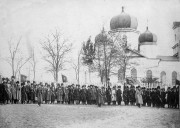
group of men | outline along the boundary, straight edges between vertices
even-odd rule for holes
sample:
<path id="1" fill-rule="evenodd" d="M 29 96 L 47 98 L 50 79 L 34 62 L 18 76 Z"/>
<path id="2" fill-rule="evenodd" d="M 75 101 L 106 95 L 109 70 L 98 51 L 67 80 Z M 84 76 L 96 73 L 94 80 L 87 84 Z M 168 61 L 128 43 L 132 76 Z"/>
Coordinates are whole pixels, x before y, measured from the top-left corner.
<path id="1" fill-rule="evenodd" d="M 142 99 L 142 106 L 157 107 L 165 107 L 165 104 L 167 104 L 168 108 L 179 108 L 179 88 L 175 86 L 172 88 L 168 87 L 166 92 L 164 88 L 160 89 L 160 87 L 154 88 L 141 88 L 140 86 L 136 87 L 132 85 L 130 86 L 123 86 L 123 93 L 120 86 L 113 86 L 111 89 L 110 85 L 108 88 L 91 85 L 88 86 L 84 85 L 81 88 L 80 85 L 74 85 L 74 84 L 66 86 L 65 87 L 63 83 L 56 86 L 55 87 L 54 83 L 48 84 L 47 83 L 43 84 L 42 83 L 36 84 L 36 82 L 30 83 L 30 81 L 24 82 L 20 84 L 20 81 L 15 81 L 15 77 L 12 77 L 10 81 L 8 78 L 3 78 L 0 87 L 0 104 L 15 104 L 19 103 L 26 104 L 34 103 L 43 104 L 55 104 L 53 103 L 62 104 L 90 104 L 88 105 L 96 104 L 100 106 L 105 104 L 112 105 L 110 104 L 116 105 L 120 105 L 123 100 L 125 105 L 137 105 L 137 96 L 136 92 L 138 91 L 140 96 Z"/>
<path id="2" fill-rule="evenodd" d="M 159 85 L 157 88 L 148 88 L 142 87 L 141 89 L 142 99 L 143 101 L 142 106 L 155 107 L 160 107 L 164 108 L 167 103 L 168 108 L 179 108 L 179 86 L 175 86 L 172 88 L 168 87 L 167 91 L 166 92 L 164 88 L 161 89 Z M 136 94 L 135 96 L 136 91 L 134 86 L 131 86 L 129 89 L 128 85 L 123 92 L 123 97 L 125 105 L 132 104 L 130 105 L 134 105 L 136 102 Z"/>

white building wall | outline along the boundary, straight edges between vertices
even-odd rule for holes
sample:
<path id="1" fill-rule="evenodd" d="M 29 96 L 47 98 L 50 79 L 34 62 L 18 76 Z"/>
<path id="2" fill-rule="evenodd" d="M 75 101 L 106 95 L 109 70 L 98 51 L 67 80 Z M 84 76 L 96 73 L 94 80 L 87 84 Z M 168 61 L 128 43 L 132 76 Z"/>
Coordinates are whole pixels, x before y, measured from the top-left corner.
<path id="1" fill-rule="evenodd" d="M 161 77 L 161 73 L 163 70 L 166 74 L 166 86 L 171 86 L 172 88 L 172 72 L 175 71 L 177 72 L 177 79 L 179 79 L 180 81 L 180 63 L 179 61 L 175 62 L 171 61 L 160 61 L 157 59 L 153 59 L 155 60 L 151 59 L 141 58 L 142 59 L 138 59 L 139 61 L 139 65 L 137 66 L 132 66 L 132 68 L 136 68 L 137 72 L 137 76 L 139 80 L 146 77 L 146 72 L 149 70 L 153 71 L 152 72 L 152 76 L 155 77 L 159 78 L 158 82 L 159 81 L 160 83 Z M 127 72 L 126 76 L 130 77 L 131 75 L 130 69 L 131 70 L 130 68 Z M 130 60 L 132 61 L 136 60 L 137 61 L 137 58 L 135 59 Z"/>

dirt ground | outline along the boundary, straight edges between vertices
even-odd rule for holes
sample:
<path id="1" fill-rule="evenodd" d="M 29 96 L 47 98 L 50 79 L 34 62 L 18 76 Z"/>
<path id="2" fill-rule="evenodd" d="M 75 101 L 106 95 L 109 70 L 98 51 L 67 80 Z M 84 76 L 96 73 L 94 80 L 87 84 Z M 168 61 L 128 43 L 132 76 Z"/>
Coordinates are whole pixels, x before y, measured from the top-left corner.
<path id="1" fill-rule="evenodd" d="M 23 105 L 19 104 L 13 105 L 0 105 L 0 127 L 5 128 L 118 128 L 175 128 L 180 128 L 180 111 L 177 109 L 157 108 L 153 108 L 145 107 L 139 108 L 135 106 L 103 106 L 100 108 L 94 105 L 56 105 L 58 104 L 50 105 L 44 104 L 40 107 L 35 104 L 27 104 Z"/>

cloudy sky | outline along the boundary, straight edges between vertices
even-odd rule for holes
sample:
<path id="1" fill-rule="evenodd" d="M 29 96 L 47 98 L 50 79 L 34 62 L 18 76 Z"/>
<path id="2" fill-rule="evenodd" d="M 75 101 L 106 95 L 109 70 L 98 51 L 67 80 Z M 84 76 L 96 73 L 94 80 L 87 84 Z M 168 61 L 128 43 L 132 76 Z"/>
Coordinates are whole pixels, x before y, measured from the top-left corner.
<path id="1" fill-rule="evenodd" d="M 40 59 L 43 54 L 40 43 L 48 34 L 53 32 L 57 28 L 63 32 L 65 37 L 68 38 L 71 43 L 73 43 L 73 49 L 71 55 L 70 55 L 74 61 L 81 46 L 82 42 L 86 40 L 91 34 L 92 40 L 99 33 L 103 26 L 104 26 L 107 31 L 110 30 L 110 21 L 112 17 L 121 13 L 121 7 L 124 6 L 125 8 L 125 12 L 136 17 L 138 21 L 138 29 L 140 32 L 144 32 L 146 28 L 148 19 L 149 30 L 157 35 L 158 41 L 157 40 L 158 55 L 172 55 L 171 47 L 173 46 L 174 36 L 172 28 L 173 21 L 180 21 L 180 0 L 0 0 L 0 73 L 4 76 L 11 77 L 11 69 L 9 65 L 1 58 L 5 58 L 9 56 L 8 47 L 8 40 L 12 39 L 15 43 L 21 36 L 21 48 L 24 54 L 28 54 L 28 47 L 32 46 L 35 47 L 36 54 L 36 58 L 38 59 L 37 79 L 50 81 L 53 80 L 52 76 L 44 70 L 45 63 Z M 74 74 L 73 70 L 69 68 L 69 70 L 62 73 L 66 74 L 71 81 L 75 81 Z M 22 69 L 22 73 L 28 75 L 29 66 L 27 65 Z M 84 79 L 84 73 L 83 70 L 81 74 L 82 82 Z"/>

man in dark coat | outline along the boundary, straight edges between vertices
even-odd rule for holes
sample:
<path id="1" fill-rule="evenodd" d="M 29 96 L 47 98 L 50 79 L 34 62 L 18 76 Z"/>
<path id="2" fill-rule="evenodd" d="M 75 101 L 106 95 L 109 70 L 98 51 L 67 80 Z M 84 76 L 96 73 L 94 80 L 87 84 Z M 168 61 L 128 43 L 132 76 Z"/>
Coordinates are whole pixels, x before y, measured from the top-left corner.
<path id="1" fill-rule="evenodd" d="M 161 97 L 160 86 L 158 86 L 155 94 L 156 98 L 156 107 L 159 107 L 157 108 L 161 107 L 162 101 Z"/>
<path id="2" fill-rule="evenodd" d="M 130 90 L 129 91 L 129 100 L 131 105 L 135 105 L 136 100 L 135 97 L 135 90 L 134 86 L 131 86 Z"/>
<path id="3" fill-rule="evenodd" d="M 151 89 L 149 87 L 146 92 L 147 100 L 147 106 L 150 107 L 151 107 Z"/>
<path id="4" fill-rule="evenodd" d="M 27 81 L 26 89 L 27 99 L 27 103 L 30 103 L 31 101 L 31 92 L 30 81 Z"/>
<path id="5" fill-rule="evenodd" d="M 87 103 L 89 106 L 91 103 L 91 89 L 89 85 L 88 87 L 86 95 Z"/>
<path id="6" fill-rule="evenodd" d="M 74 93 L 73 86 L 74 85 L 71 85 L 67 88 L 69 89 L 68 98 L 69 102 L 68 100 L 68 104 L 74 104 L 73 93 Z"/>
<path id="7" fill-rule="evenodd" d="M 146 106 L 147 101 L 146 88 L 144 86 L 142 89 L 143 94 L 142 95 L 143 101 L 143 105 L 141 106 Z"/>
<path id="8" fill-rule="evenodd" d="M 166 93 L 164 88 L 162 88 L 161 91 L 161 96 L 160 96 L 162 100 L 162 104 L 161 107 L 164 108 L 166 103 Z"/>
<path id="9" fill-rule="evenodd" d="M 6 86 L 7 82 L 6 79 L 3 79 L 3 83 L 1 84 L 0 85 L 0 104 L 6 104 L 7 97 L 8 95 L 6 91 Z"/>
<path id="10" fill-rule="evenodd" d="M 173 87 L 174 93 L 174 102 L 173 107 L 176 108 L 178 107 L 179 96 L 179 92 L 176 87 L 176 86 Z"/>
<path id="11" fill-rule="evenodd" d="M 74 96 L 75 104 L 79 104 L 80 96 L 80 92 L 79 85 L 76 85 L 76 87 L 74 91 L 74 95 L 72 96 Z"/>
<path id="12" fill-rule="evenodd" d="M 128 90 L 127 86 L 124 87 L 123 96 L 123 100 L 126 106 L 127 105 L 128 105 L 129 100 L 128 102 L 128 98 L 129 99 L 128 95 L 129 97 Z"/>
<path id="13" fill-rule="evenodd" d="M 153 88 L 151 94 L 151 99 L 152 97 L 151 103 L 152 101 L 152 106 L 155 107 L 156 103 L 156 90 L 157 89 Z"/>
<path id="14" fill-rule="evenodd" d="M 166 91 L 167 95 L 167 100 L 168 108 L 172 107 L 171 106 L 171 90 L 169 86 L 167 89 L 167 93 Z"/>
<path id="15" fill-rule="evenodd" d="M 109 106 L 111 104 L 111 100 L 112 94 L 110 86 L 109 85 L 106 91 L 107 102 Z"/>
<path id="16" fill-rule="evenodd" d="M 179 110 L 179 84 L 176 89 L 176 99 L 177 103 L 176 101 L 176 106 Z"/>
<path id="17" fill-rule="evenodd" d="M 86 90 L 85 85 L 83 85 L 81 91 L 80 89 L 80 94 L 81 100 L 83 105 L 86 104 Z"/>
<path id="18" fill-rule="evenodd" d="M 118 89 L 116 93 L 118 105 L 121 105 L 122 97 L 122 95 L 121 86 L 118 86 Z"/>
<path id="19" fill-rule="evenodd" d="M 21 91 L 21 103 L 24 104 L 25 104 L 27 100 L 27 97 L 25 83 L 24 82 L 20 85 L 22 86 Z"/>
<path id="20" fill-rule="evenodd" d="M 99 106 L 100 108 L 103 103 L 103 98 L 101 89 L 97 87 L 97 102 L 98 108 Z"/>
<path id="21" fill-rule="evenodd" d="M 175 95 L 174 88 L 171 88 L 170 99 L 170 108 L 173 108 L 174 107 L 175 99 Z"/>

